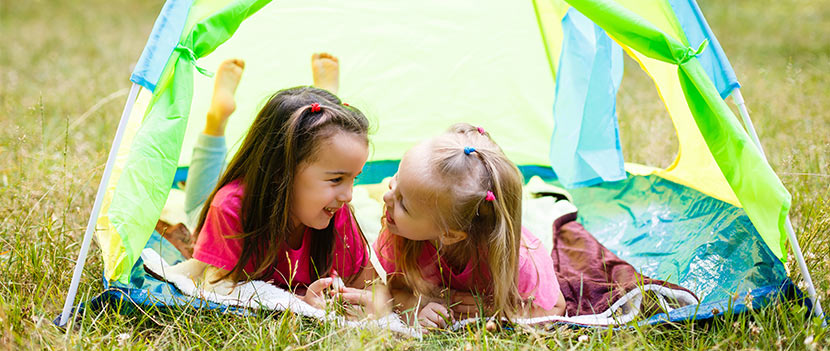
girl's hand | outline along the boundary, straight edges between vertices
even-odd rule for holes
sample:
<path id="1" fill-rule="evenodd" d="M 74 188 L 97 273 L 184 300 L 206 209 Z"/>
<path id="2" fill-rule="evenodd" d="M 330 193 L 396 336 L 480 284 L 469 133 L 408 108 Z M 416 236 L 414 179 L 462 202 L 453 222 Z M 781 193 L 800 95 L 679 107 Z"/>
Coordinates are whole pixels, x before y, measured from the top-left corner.
<path id="1" fill-rule="evenodd" d="M 372 292 L 368 290 L 346 287 L 342 287 L 338 290 L 332 290 L 329 292 L 333 295 L 339 295 L 345 301 L 351 304 L 356 305 L 363 306 L 369 308 L 372 306 L 373 296 Z"/>
<path id="2" fill-rule="evenodd" d="M 205 291 L 210 291 L 222 295 L 230 295 L 233 291 L 237 283 L 228 277 L 229 271 L 207 264 L 202 264 L 204 267 L 204 283 L 203 287 Z M 197 263 L 193 266 L 202 266 Z M 197 262 L 196 260 L 191 260 Z"/>
<path id="3" fill-rule="evenodd" d="M 319 279 L 308 286 L 306 293 L 301 299 L 313 307 L 321 309 L 325 309 L 325 295 L 324 290 L 328 288 L 332 285 L 333 278 L 328 277 Z"/>
<path id="4" fill-rule="evenodd" d="M 418 314 L 418 322 L 422 327 L 431 328 L 446 328 L 453 319 L 452 315 L 444 305 L 434 302 L 430 302 L 422 308 Z"/>
<path id="5" fill-rule="evenodd" d="M 452 311 L 455 318 L 460 319 L 475 318 L 479 317 L 482 312 L 487 316 L 491 311 L 486 307 L 489 305 L 483 297 L 467 292 L 461 291 L 453 291 L 451 297 L 451 303 L 450 308 Z"/>
<path id="6" fill-rule="evenodd" d="M 382 317 L 390 313 L 391 309 L 389 304 L 390 296 L 387 288 L 382 285 L 371 286 L 369 289 L 360 289 L 348 287 L 342 287 L 337 291 L 332 290 L 331 295 L 339 295 L 345 302 L 365 308 L 365 312 L 371 317 Z"/>

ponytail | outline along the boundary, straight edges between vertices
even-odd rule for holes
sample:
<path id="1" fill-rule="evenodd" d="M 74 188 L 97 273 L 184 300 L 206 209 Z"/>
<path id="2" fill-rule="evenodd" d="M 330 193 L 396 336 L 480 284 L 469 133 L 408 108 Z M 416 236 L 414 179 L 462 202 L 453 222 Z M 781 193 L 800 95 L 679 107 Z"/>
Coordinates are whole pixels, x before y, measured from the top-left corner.
<path id="1" fill-rule="evenodd" d="M 513 315 L 519 308 L 521 301 L 518 289 L 518 266 L 521 241 L 521 211 L 522 175 L 484 129 L 467 124 L 455 124 L 448 132 L 431 140 L 432 155 L 425 176 L 433 178 L 439 186 L 430 194 L 439 209 L 437 214 L 439 225 L 448 230 L 459 230 L 467 233 L 467 239 L 449 246 L 442 254 L 455 262 L 470 259 L 477 266 L 482 266 L 488 271 L 478 274 L 480 286 L 486 286 L 484 293 L 492 299 L 496 311 L 503 316 Z M 396 265 L 413 291 L 423 294 L 432 293 L 421 275 L 417 260 L 421 252 L 422 243 L 395 236 L 393 241 Z M 477 261 L 483 260 L 483 266 Z"/>

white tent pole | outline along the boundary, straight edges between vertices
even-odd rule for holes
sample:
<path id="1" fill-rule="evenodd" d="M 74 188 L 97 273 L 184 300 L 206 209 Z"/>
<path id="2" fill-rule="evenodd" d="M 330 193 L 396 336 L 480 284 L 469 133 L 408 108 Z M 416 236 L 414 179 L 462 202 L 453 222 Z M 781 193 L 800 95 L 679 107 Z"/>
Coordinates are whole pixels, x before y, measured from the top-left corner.
<path id="1" fill-rule="evenodd" d="M 822 319 L 823 325 L 826 325 L 826 320 L 824 320 L 824 313 L 817 294 L 795 233 L 789 216 L 787 216 L 785 223 L 788 238 L 791 244 L 803 278 L 807 286 L 808 294 L 813 302 L 814 308 L 813 310 L 816 316 Z M 742 119 L 747 131 L 758 149 L 764 158 L 767 158 L 761 144 L 750 118 L 745 102 L 739 88 L 736 88 L 732 94 L 734 101 L 738 107 Z"/>
<path id="2" fill-rule="evenodd" d="M 788 237 L 796 257 L 797 262 L 799 265 L 802 276 L 807 286 L 808 294 L 814 303 L 814 314 L 818 317 L 822 319 L 822 324 L 826 326 L 826 321 L 824 318 L 824 313 L 813 283 L 807 266 L 803 257 L 801 249 L 789 217 L 788 215 L 785 222 Z"/>
<path id="3" fill-rule="evenodd" d="M 732 93 L 732 96 L 734 100 L 739 109 L 740 114 L 746 129 L 756 146 L 761 153 L 764 158 L 767 159 L 766 155 L 764 151 L 749 115 L 745 102 L 741 93 L 740 88 L 736 88 Z"/>
<path id="4" fill-rule="evenodd" d="M 116 132 L 108 157 L 104 172 L 101 178 L 94 204 L 90 216 L 74 271 L 70 286 L 59 321 L 58 325 L 62 326 L 66 325 L 73 306 L 79 283 L 94 231 L 103 200 L 112 171 L 128 120 L 140 88 L 137 84 L 133 83 Z"/>

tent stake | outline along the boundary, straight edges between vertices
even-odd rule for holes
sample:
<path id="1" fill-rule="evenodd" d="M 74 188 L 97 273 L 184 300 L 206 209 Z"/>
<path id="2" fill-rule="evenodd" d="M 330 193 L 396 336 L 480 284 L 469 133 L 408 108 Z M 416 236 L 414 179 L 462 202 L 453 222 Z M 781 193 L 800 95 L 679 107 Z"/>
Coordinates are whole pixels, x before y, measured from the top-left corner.
<path id="1" fill-rule="evenodd" d="M 73 306 L 79 283 L 99 214 L 102 201 L 107 188 L 112 171 L 123 136 L 131 111 L 136 99 L 140 86 L 133 83 L 118 126 L 108 157 L 107 163 L 98 188 L 94 204 L 89 219 L 82 244 L 76 264 L 70 286 L 59 321 L 58 325 L 62 327 L 66 325 Z"/>
<path id="2" fill-rule="evenodd" d="M 822 319 L 822 325 L 826 326 L 827 322 L 824 317 L 824 313 L 810 275 L 809 270 L 806 264 L 789 216 L 788 214 L 785 223 L 788 238 L 791 244 L 804 281 L 807 286 L 807 290 L 810 297 L 813 302 L 815 316 Z M 734 101 L 737 105 L 746 130 L 752 139 L 754 143 L 764 158 L 769 162 L 752 123 L 742 95 L 739 88 L 736 88 L 732 94 Z"/>

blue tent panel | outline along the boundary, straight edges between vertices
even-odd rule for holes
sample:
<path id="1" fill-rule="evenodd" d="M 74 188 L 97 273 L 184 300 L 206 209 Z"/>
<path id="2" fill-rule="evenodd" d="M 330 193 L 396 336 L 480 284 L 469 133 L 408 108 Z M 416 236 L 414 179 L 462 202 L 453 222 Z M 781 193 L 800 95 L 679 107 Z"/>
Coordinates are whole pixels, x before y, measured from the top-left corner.
<path id="1" fill-rule="evenodd" d="M 146 45 L 136 65 L 130 78 L 131 81 L 153 92 L 171 54 L 178 44 L 193 0 L 167 0 L 160 14 L 155 23 Z"/>
<path id="2" fill-rule="evenodd" d="M 555 97 L 553 109 L 554 128 L 550 146 L 550 161 L 562 184 L 569 188 L 625 179 L 624 163 L 621 148 L 616 109 L 616 95 L 622 79 L 623 71 L 622 48 L 617 44 L 599 27 L 572 7 L 562 20 L 564 38 L 556 78 Z"/>
<path id="3" fill-rule="evenodd" d="M 779 285 L 787 279 L 785 268 L 764 242 L 743 210 L 695 190 L 650 174 L 650 176 L 632 176 L 624 181 L 571 190 L 575 204 L 579 210 L 579 219 L 588 231 L 601 243 L 644 275 L 677 284 L 694 292 L 705 303 L 728 299 L 735 293 L 742 293 L 759 287 Z"/>
<path id="4" fill-rule="evenodd" d="M 708 40 L 708 49 L 703 51 L 697 58 L 716 87 L 720 95 L 724 99 L 730 95 L 733 90 L 740 87 L 735 73 L 719 42 L 710 28 L 695 0 L 670 0 L 669 2 L 677 17 L 682 28 L 686 35 L 691 47 L 698 47 L 704 40 Z"/>

